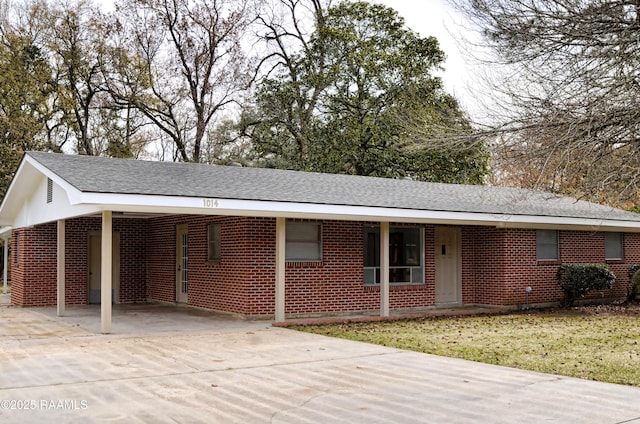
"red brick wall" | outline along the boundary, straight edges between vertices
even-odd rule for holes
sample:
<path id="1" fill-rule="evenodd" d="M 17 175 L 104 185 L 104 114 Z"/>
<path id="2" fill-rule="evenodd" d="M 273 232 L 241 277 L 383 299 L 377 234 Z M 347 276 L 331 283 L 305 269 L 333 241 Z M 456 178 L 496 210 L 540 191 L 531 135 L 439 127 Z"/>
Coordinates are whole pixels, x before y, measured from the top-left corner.
<path id="1" fill-rule="evenodd" d="M 255 273 L 267 274 L 266 264 L 251 266 L 252 261 L 248 256 L 257 240 L 251 240 L 248 235 L 251 230 L 251 223 L 264 222 L 261 218 L 216 217 L 199 216 L 174 216 L 149 219 L 148 224 L 147 247 L 147 295 L 151 299 L 174 303 L 176 296 L 176 225 L 187 225 L 188 237 L 188 304 L 195 306 L 245 315 L 249 301 L 247 297 L 248 286 Z M 207 228 L 210 223 L 222 223 L 222 257 L 220 261 L 207 261 Z M 257 234 L 262 234 L 266 231 L 256 228 Z"/>
<path id="2" fill-rule="evenodd" d="M 57 296 L 57 223 L 49 223 L 30 228 L 15 230 L 12 239 L 12 252 L 19 252 L 19 263 L 13 263 L 12 288 L 12 303 L 21 306 L 47 306 L 56 304 Z M 113 223 L 114 231 L 120 232 L 120 290 L 118 302 L 141 302 L 146 300 L 145 285 L 145 220 L 115 219 Z M 65 234 L 66 247 L 65 252 L 66 269 L 65 276 L 65 303 L 70 304 L 86 304 L 88 299 L 88 231 L 101 231 L 101 218 L 79 218 L 66 221 Z M 20 239 L 20 248 L 16 250 L 15 242 Z"/>
<path id="3" fill-rule="evenodd" d="M 196 216 L 169 216 L 146 220 L 114 219 L 114 230 L 120 232 L 120 302 L 134 302 L 152 299 L 174 303 L 176 291 L 176 225 L 187 224 L 189 236 L 189 305 L 250 316 L 274 315 L 275 293 L 275 218 Z M 559 263 L 604 263 L 604 234 L 594 232 L 560 231 L 560 262 L 536 261 L 536 231 L 532 230 L 465 226 L 462 230 L 462 298 L 464 304 L 521 305 L 525 303 L 525 287 L 533 287 L 528 301 L 533 304 L 554 302 L 562 298 L 554 278 Z M 286 263 L 286 311 L 287 316 L 376 311 L 380 308 L 379 288 L 363 286 L 363 246 L 364 222 L 322 221 L 323 257 L 320 263 Z M 12 255 L 19 251 L 18 264 L 12 256 L 12 302 L 18 305 L 54 305 L 56 301 L 56 223 L 52 223 L 25 229 L 16 229 L 12 238 Z M 66 276 L 66 301 L 70 304 L 87 303 L 88 231 L 100 231 L 100 218 L 79 218 L 67 221 Z M 435 298 L 434 226 L 424 226 L 425 285 L 390 286 L 390 306 L 393 310 L 433 306 Z M 594 294 L 594 297 L 623 297 L 628 286 L 627 270 L 631 264 L 640 263 L 640 234 L 625 234 L 625 260 L 609 263 L 618 279 L 613 290 Z M 207 226 L 214 222 L 222 224 L 222 256 L 220 261 L 207 261 Z"/>
<path id="4" fill-rule="evenodd" d="M 471 243 L 474 247 L 467 247 L 467 252 L 473 250 L 473 264 L 465 263 L 466 268 L 470 266 L 475 270 L 472 285 L 476 295 L 464 297 L 464 303 L 517 306 L 525 303 L 525 287 L 532 287 L 528 300 L 531 304 L 557 302 L 563 297 L 555 279 L 556 272 L 560 264 L 575 264 L 606 263 L 604 234 L 595 232 L 567 231 L 559 231 L 560 261 L 537 261 L 536 256 L 536 231 L 523 229 L 503 229 L 474 227 L 468 232 L 473 234 L 473 241 L 467 240 L 465 244 Z M 589 299 L 624 297 L 629 284 L 627 273 L 631 265 L 640 262 L 640 234 L 627 233 L 624 238 L 625 256 L 624 261 L 611 261 L 608 266 L 617 276 L 613 289 L 590 294 Z M 466 270 L 462 276 L 472 273 Z M 464 285 L 469 285 L 468 281 L 463 279 Z M 472 291 L 467 287 L 466 292 Z"/>
<path id="5" fill-rule="evenodd" d="M 57 263 L 56 252 L 56 224 L 52 223 L 31 228 L 14 230 L 12 237 L 11 261 L 13 261 L 12 276 L 12 304 L 22 306 L 42 306 L 56 304 L 56 298 Z"/>
<path id="6" fill-rule="evenodd" d="M 149 298 L 171 302 L 175 301 L 175 227 L 180 224 L 188 225 L 189 243 L 189 305 L 252 316 L 273 315 L 275 310 L 275 218 L 210 217 L 177 216 L 151 219 L 148 224 L 147 253 L 147 285 Z M 322 221 L 323 262 L 303 263 L 286 263 L 285 314 L 300 315 L 378 310 L 380 306 L 379 288 L 365 287 L 363 283 L 363 224 L 358 222 Z M 390 293 L 390 308 L 410 308 L 433 305 L 434 293 L 433 284 L 417 286 L 392 286 Z M 207 262 L 207 225 L 218 221 L 222 226 L 222 256 L 220 261 Z M 425 234 L 427 258 L 430 264 L 426 270 L 426 276 L 433 281 L 433 229 Z"/>

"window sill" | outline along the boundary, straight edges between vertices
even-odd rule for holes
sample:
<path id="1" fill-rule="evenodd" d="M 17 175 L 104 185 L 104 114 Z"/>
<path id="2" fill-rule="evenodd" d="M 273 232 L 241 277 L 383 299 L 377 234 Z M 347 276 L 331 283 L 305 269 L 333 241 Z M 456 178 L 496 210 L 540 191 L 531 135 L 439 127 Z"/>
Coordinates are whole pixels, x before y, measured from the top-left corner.
<path id="1" fill-rule="evenodd" d="M 389 290 L 391 291 L 414 290 L 418 290 L 423 288 L 427 285 L 424 283 L 389 283 Z M 378 284 L 372 285 L 374 284 L 363 285 L 366 292 L 380 292 L 380 285 Z"/>
<path id="2" fill-rule="evenodd" d="M 290 261 L 292 262 L 287 261 L 286 263 L 285 261 L 285 268 L 289 269 L 294 268 L 319 268 L 323 266 L 323 262 L 321 261 Z"/>
<path id="3" fill-rule="evenodd" d="M 559 260 L 537 260 L 537 265 L 541 266 L 548 265 L 561 265 L 563 261 Z"/>
<path id="4" fill-rule="evenodd" d="M 605 263 L 608 264 L 624 264 L 625 262 L 625 260 L 623 259 L 605 259 Z"/>

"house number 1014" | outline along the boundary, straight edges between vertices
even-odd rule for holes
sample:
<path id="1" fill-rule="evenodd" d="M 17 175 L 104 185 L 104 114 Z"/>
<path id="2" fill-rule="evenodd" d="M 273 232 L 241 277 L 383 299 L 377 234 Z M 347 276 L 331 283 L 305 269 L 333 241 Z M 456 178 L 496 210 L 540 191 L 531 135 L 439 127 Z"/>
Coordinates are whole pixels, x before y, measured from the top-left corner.
<path id="1" fill-rule="evenodd" d="M 218 206 L 218 201 L 215 199 L 203 199 L 204 207 L 205 208 L 217 208 Z"/>

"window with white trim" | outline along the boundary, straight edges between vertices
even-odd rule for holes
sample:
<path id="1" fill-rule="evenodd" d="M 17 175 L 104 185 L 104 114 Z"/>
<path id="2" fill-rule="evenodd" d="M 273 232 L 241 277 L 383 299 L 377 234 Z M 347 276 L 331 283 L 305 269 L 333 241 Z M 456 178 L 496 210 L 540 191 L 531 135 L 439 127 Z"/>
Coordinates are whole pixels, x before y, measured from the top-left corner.
<path id="1" fill-rule="evenodd" d="M 619 232 L 606 232 L 605 235 L 605 259 L 610 260 L 620 260 L 624 259 L 624 250 L 623 243 L 624 239 L 623 237 L 623 233 Z"/>
<path id="2" fill-rule="evenodd" d="M 286 238 L 285 257 L 287 262 L 318 262 L 322 261 L 322 238 L 321 240 L 322 227 L 320 223 L 316 222 L 287 222 L 286 227 Z"/>
<path id="3" fill-rule="evenodd" d="M 414 227 L 391 227 L 389 234 L 389 282 L 393 284 L 424 284 L 424 241 L 422 228 Z M 376 285 L 380 283 L 380 227 L 370 227 L 364 229 L 364 284 L 369 285 Z"/>
<path id="4" fill-rule="evenodd" d="M 554 230 L 536 230 L 536 250 L 537 260 L 559 260 L 559 244 L 558 231 Z"/>
<path id="5" fill-rule="evenodd" d="M 208 248 L 207 261 L 219 261 L 221 258 L 221 224 L 217 223 L 213 223 L 208 225 Z"/>

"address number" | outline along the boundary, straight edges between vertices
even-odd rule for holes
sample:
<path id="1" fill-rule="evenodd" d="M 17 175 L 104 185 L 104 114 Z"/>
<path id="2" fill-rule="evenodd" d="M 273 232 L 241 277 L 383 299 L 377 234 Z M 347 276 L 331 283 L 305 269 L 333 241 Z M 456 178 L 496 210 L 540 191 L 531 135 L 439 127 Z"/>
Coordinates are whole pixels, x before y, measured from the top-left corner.
<path id="1" fill-rule="evenodd" d="M 204 208 L 217 208 L 218 206 L 218 200 L 214 199 L 203 199 L 203 204 Z"/>

